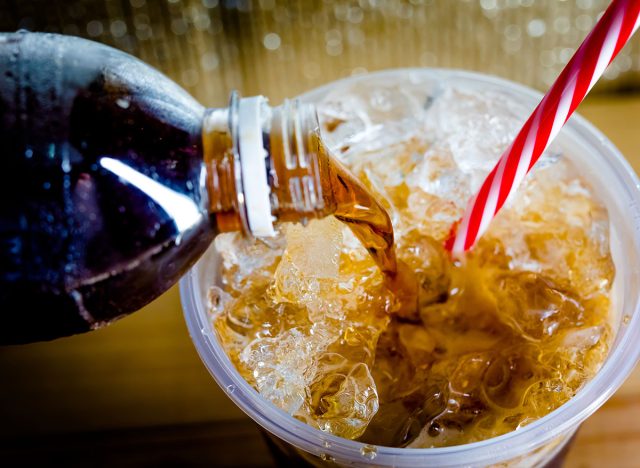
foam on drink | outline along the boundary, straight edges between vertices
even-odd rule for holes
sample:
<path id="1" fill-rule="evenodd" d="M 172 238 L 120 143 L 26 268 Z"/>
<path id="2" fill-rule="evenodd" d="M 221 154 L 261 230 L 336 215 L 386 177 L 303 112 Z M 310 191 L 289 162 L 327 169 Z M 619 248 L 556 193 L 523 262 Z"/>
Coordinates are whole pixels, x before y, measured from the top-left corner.
<path id="1" fill-rule="evenodd" d="M 609 250 L 607 213 L 558 147 L 554 145 L 493 223 L 485 236 L 463 262 L 452 262 L 442 246 L 452 222 L 460 217 L 469 198 L 517 129 L 521 109 L 500 95 L 479 95 L 450 86 L 432 93 L 417 86 L 379 83 L 339 89 L 320 105 L 324 139 L 367 189 L 378 192 L 381 205 L 389 212 L 395 232 L 396 256 L 418 280 L 418 313 L 403 313 L 403 300 L 350 229 L 334 218 L 311 221 L 307 227 L 283 223 L 276 238 L 268 241 L 251 241 L 234 234 L 219 236 L 215 243 L 223 258 L 222 282 L 210 292 L 212 319 L 218 336 L 238 370 L 263 396 L 305 422 L 333 434 L 381 445 L 423 447 L 455 445 L 489 438 L 524 426 L 563 404 L 593 376 L 605 358 L 611 338 L 609 301 L 614 269 Z"/>

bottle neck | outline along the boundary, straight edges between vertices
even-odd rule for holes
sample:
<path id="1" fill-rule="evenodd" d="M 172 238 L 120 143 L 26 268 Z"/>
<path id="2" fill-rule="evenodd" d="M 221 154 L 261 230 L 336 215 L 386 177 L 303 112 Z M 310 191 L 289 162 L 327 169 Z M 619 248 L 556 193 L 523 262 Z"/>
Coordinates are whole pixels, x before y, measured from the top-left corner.
<path id="1" fill-rule="evenodd" d="M 292 221 L 305 222 L 309 219 L 327 215 L 327 210 L 321 183 L 322 158 L 323 154 L 318 121 L 314 106 L 295 100 L 274 108 L 269 107 L 265 98 L 259 97 L 241 99 L 233 92 L 229 107 L 224 109 L 209 109 L 206 113 L 203 124 L 203 144 L 206 169 L 206 186 L 209 197 L 209 212 L 215 217 L 219 231 L 242 231 L 246 234 L 258 237 L 267 237 L 274 234 L 274 221 Z"/>

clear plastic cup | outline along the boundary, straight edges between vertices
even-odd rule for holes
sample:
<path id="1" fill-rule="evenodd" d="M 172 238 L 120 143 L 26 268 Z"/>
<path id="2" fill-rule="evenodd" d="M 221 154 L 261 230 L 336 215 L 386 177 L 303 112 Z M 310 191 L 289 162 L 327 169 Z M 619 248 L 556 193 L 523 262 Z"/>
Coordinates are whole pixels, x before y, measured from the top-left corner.
<path id="1" fill-rule="evenodd" d="M 581 423 L 604 403 L 618 388 L 633 369 L 640 355 L 640 318 L 639 303 L 640 281 L 640 181 L 621 154 L 606 137 L 579 115 L 573 115 L 556 140 L 557 144 L 570 149 L 568 156 L 609 210 L 611 247 L 616 270 L 613 292 L 615 336 L 609 355 L 597 375 L 569 401 L 546 416 L 520 429 L 492 439 L 460 446 L 426 449 L 374 447 L 330 435 L 299 421 L 261 397 L 238 373 L 218 342 L 207 312 L 207 290 L 218 279 L 219 257 L 213 245 L 179 283 L 186 321 L 196 348 L 209 371 L 231 400 L 268 432 L 290 445 L 308 461 L 320 463 L 328 461 L 351 466 L 385 466 L 408 467 L 431 466 L 448 467 L 500 465 L 535 466 L 543 465 L 554 459 L 572 437 Z M 372 80 L 405 82 L 413 87 L 424 85 L 425 89 L 436 89 L 439 82 L 449 82 L 479 92 L 497 92 L 522 105 L 524 120 L 541 98 L 541 94 L 523 86 L 498 78 L 470 72 L 435 69 L 401 69 L 354 77 L 332 83 L 301 96 L 306 101 L 317 102 L 340 86 L 350 86 Z"/>

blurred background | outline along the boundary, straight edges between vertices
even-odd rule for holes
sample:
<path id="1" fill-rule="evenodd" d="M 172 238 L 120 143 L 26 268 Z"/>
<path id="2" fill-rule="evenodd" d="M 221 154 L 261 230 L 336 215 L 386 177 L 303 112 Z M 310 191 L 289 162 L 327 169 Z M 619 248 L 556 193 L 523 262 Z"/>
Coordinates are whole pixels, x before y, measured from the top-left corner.
<path id="1" fill-rule="evenodd" d="M 494 74 L 543 90 L 547 89 L 609 2 L 603 0 L 99 0 L 0 0 L 0 31 L 28 30 L 54 32 L 85 37 L 127 51 L 165 72 L 207 106 L 225 106 L 231 89 L 239 89 L 244 95 L 265 94 L 274 103 L 339 78 L 392 67 L 436 67 L 461 68 Z M 206 372 L 193 347 L 184 324 L 176 287 L 140 312 L 92 334 L 25 346 L 0 348 L 0 465 L 27 465 L 34 464 L 154 466 L 162 465 L 271 466 L 275 463 L 256 426 L 231 403 Z M 640 33 L 618 56 L 580 110 L 619 146 L 636 170 L 640 169 L 640 151 L 637 145 L 640 106 Z M 584 425 L 566 466 L 634 466 L 640 435 L 640 376 L 637 371 L 611 401 Z"/>
<path id="2" fill-rule="evenodd" d="M 247 95 L 262 93 L 270 97 L 274 103 L 335 79 L 368 71 L 397 67 L 439 67 L 471 69 L 501 76 L 541 89 L 549 86 L 608 4 L 605 0 L 72 0 L 0 0 L 0 30 L 11 31 L 19 28 L 78 35 L 109 44 L 132 54 L 164 71 L 207 106 L 225 103 L 230 90 L 238 89 Z M 640 85 L 640 35 L 626 47 L 607 71 L 597 91 L 636 90 Z"/>

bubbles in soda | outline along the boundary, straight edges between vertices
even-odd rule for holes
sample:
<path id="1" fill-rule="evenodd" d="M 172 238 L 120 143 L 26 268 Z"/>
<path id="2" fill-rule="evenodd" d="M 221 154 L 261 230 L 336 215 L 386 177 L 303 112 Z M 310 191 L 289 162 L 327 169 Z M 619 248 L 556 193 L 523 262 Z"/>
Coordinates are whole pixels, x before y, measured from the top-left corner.
<path id="1" fill-rule="evenodd" d="M 482 93 L 447 84 L 434 88 L 409 80 L 402 82 L 375 81 L 341 85 L 320 104 L 324 140 L 367 189 L 377 193 L 392 222 L 399 268 L 395 284 L 384 275 L 351 230 L 334 218 L 311 221 L 306 227 L 284 223 L 273 241 L 247 240 L 236 234 L 222 234 L 215 241 L 223 260 L 220 284 L 211 287 L 210 309 L 217 336 L 241 374 L 267 399 L 299 419 L 326 432 L 375 445 L 421 447 L 457 445 L 490 438 L 525 426 L 566 402 L 596 373 L 607 354 L 612 335 L 609 299 L 615 271 L 609 249 L 609 223 L 607 213 L 558 146 L 553 146 L 465 260 L 453 262 L 442 247 L 452 222 L 462 215 L 465 205 L 514 134 L 526 111 L 500 94 Z M 405 308 L 410 293 L 398 292 L 415 278 L 418 307 Z"/>

